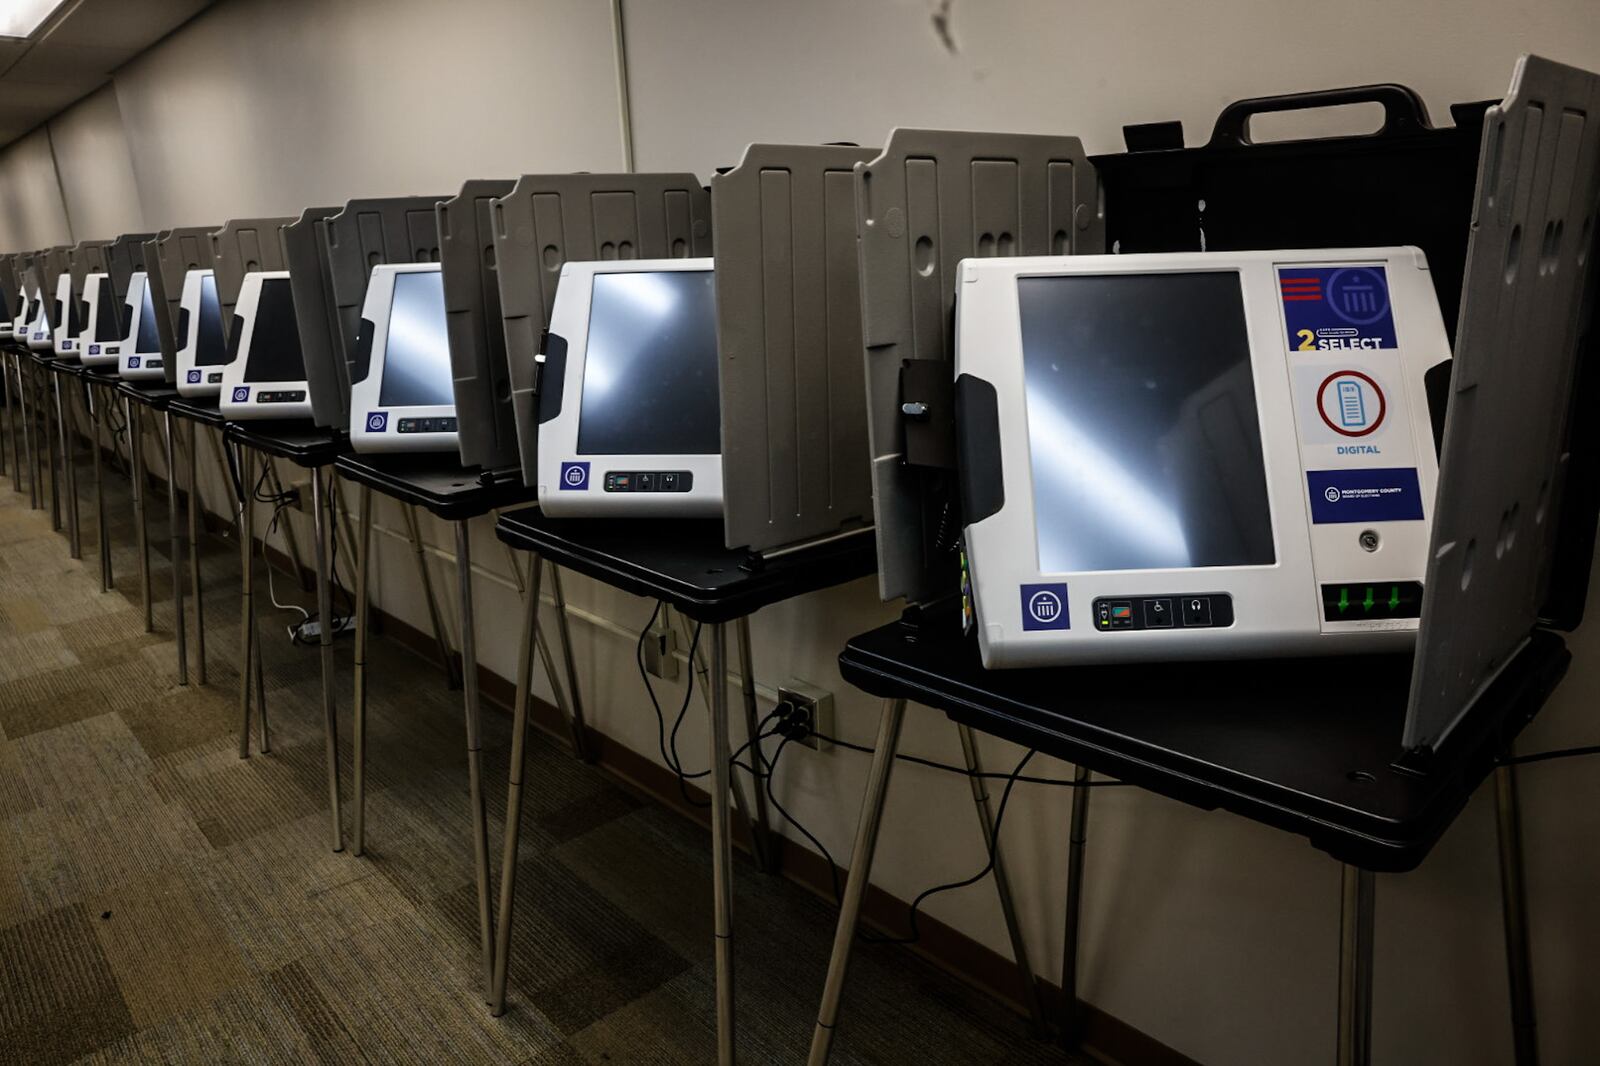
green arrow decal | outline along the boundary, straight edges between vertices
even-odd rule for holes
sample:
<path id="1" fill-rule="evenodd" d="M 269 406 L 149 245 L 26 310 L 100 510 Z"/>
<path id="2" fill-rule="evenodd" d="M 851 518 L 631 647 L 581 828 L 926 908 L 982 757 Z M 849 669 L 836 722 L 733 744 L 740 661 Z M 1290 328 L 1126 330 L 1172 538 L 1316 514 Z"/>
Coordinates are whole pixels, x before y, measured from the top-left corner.
<path id="1" fill-rule="evenodd" d="M 1365 598 L 1362 604 L 1364 610 L 1370 612 L 1375 602 L 1372 587 L 1367 587 Z"/>
<path id="2" fill-rule="evenodd" d="M 1399 605 L 1400 601 L 1400 597 L 1397 586 L 1392 586 L 1388 604 L 1389 610 L 1394 611 Z"/>
<path id="3" fill-rule="evenodd" d="M 1341 588 L 1340 597 L 1337 606 L 1339 611 L 1342 613 L 1349 607 L 1348 588 Z"/>

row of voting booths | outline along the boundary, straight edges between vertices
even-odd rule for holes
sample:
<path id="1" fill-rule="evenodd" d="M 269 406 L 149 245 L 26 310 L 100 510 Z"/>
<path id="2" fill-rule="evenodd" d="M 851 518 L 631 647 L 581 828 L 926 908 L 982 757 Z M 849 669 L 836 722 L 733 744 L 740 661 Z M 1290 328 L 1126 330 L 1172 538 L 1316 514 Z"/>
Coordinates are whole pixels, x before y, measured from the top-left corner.
<path id="1" fill-rule="evenodd" d="M 462 690 L 484 995 L 496 1015 L 506 1007 L 526 733 L 535 663 L 547 672 L 577 756 L 590 754 L 560 578 L 570 571 L 664 603 L 705 632 L 690 644 L 707 659 L 719 1061 L 735 1058 L 732 857 L 737 812 L 760 865 L 775 870 L 781 853 L 768 819 L 748 617 L 763 605 L 876 573 L 883 599 L 906 601 L 901 620 L 852 640 L 840 659 L 844 678 L 885 701 L 810 1061 L 827 1060 L 907 701 L 945 711 L 959 731 L 983 840 L 1018 968 L 1017 998 L 1043 1023 L 1045 998 L 1019 926 L 975 734 L 990 733 L 1073 762 L 1062 1034 L 1077 1038 L 1076 959 L 1090 788 L 1097 772 L 1196 806 L 1225 809 L 1304 837 L 1342 863 L 1339 1061 L 1370 1056 L 1373 873 L 1417 866 L 1487 774 L 1497 774 L 1511 995 L 1519 1064 L 1536 1055 L 1513 785 L 1499 759 L 1561 678 L 1569 658 L 1559 634 L 1580 621 L 1595 534 L 1597 438 L 1579 413 L 1594 392 L 1595 210 L 1600 200 L 1600 124 L 1570 118 L 1600 113 L 1600 77 L 1529 57 L 1503 101 L 1456 108 L 1453 126 L 1434 128 L 1417 94 L 1394 85 L 1239 102 L 1223 112 L 1207 144 L 1189 148 L 1175 122 L 1126 128 L 1127 151 L 1090 157 L 1075 137 L 895 129 L 883 148 L 756 144 L 706 187 L 692 174 L 570 174 L 469 181 L 454 195 L 380 198 L 0 257 L 0 290 L 15 313 L 5 375 L 12 482 L 65 514 L 75 555 L 81 550 L 71 434 L 82 398 L 100 493 L 104 426 L 121 409 L 144 547 L 142 412 L 163 419 L 181 680 L 187 680 L 181 551 L 186 540 L 202 684 L 205 658 L 196 545 L 204 525 L 194 470 L 200 433 L 217 441 L 241 535 L 240 755 L 268 748 L 261 631 L 252 597 L 254 503 L 280 497 L 275 461 L 310 471 L 332 847 L 345 847 L 334 675 L 334 558 L 354 559 L 354 853 L 363 854 L 369 580 L 374 494 L 401 505 L 420 562 L 419 510 L 454 526 L 460 675 L 425 564 L 418 567 L 442 660 Z M 1437 450 L 1437 482 L 1415 614 L 1415 655 L 1365 654 L 1337 660 L 1348 685 L 1323 686 L 1301 658 L 984 669 L 970 627 L 986 623 L 971 529 L 1035 488 L 999 442 L 1008 397 L 957 367 L 975 261 L 1030 257 L 1027 269 L 1116 269 L 1112 255 L 1420 248 L 1453 355 L 1419 383 L 1417 439 Z M 526 555 L 506 826 L 496 893 L 484 793 L 469 521 L 494 516 L 499 540 Z M 73 364 L 73 348 L 29 349 L 32 334 L 81 331 L 101 278 L 119 307 L 142 277 L 154 309 L 162 379 L 138 381 Z M 691 507 L 689 448 L 628 448 L 626 436 L 695 408 L 692 390 L 715 400 L 720 497 L 709 512 Z M 714 311 L 674 280 L 643 300 L 678 340 L 639 345 L 601 323 L 601 277 L 710 271 Z M 1283 144 L 1252 143 L 1252 115 L 1358 101 L 1383 105 L 1378 133 Z M 400 300 L 397 275 L 438 273 L 438 306 L 420 346 L 370 311 L 377 278 Z M 210 270 L 222 361 L 185 366 L 179 356 L 206 327 L 182 295 Z M 1217 651 L 1175 659 L 1239 659 L 1216 634 L 1253 606 L 1217 588 L 1201 622 Z M 406 357 L 427 381 L 405 405 L 366 387 Z M 266 336 L 293 352 L 291 372 L 240 379 Z M 267 329 L 265 285 L 286 284 L 294 329 Z M 1068 602 L 1023 628 L 1064 629 L 1069 608 L 1088 624 L 1098 607 Z M 188 522 L 177 521 L 177 442 L 188 442 Z M 666 353 L 691 359 L 712 338 L 716 370 L 676 373 Z M 560 651 L 547 641 L 538 612 L 548 571 Z M 1382 515 L 1357 520 L 1368 554 L 1390 536 Z M 734 732 L 750 741 L 753 782 L 732 772 Z M 551 446 L 564 419 L 577 421 L 575 451 Z M 297 417 L 258 416 L 262 388 Z M 600 419 L 619 447 L 581 447 Z M 567 328 L 563 302 L 580 299 L 586 328 Z M 141 551 L 146 627 L 153 625 L 147 551 Z M 737 674 L 742 728 L 730 728 L 729 690 Z M 101 574 L 112 583 L 100 495 Z M 403 418 L 426 448 L 396 445 Z M 215 399 L 185 393 L 183 384 L 216 385 Z M 1299 277 L 1283 293 L 1312 297 Z M 590 492 L 597 510 L 567 507 Z"/>

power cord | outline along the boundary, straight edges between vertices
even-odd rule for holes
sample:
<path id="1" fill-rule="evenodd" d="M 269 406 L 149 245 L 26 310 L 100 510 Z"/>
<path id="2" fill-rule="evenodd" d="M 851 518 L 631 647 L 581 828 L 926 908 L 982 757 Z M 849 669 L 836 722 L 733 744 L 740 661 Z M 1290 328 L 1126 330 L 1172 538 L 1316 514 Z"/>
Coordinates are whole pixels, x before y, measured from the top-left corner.
<path id="1" fill-rule="evenodd" d="M 682 800 L 692 807 L 705 808 L 710 804 L 696 799 L 688 792 L 687 781 L 710 775 L 710 770 L 692 774 L 685 773 L 677 754 L 676 739 L 694 692 L 693 654 L 698 643 L 700 630 L 697 626 L 689 654 L 691 662 L 683 700 L 671 731 L 669 744 L 664 712 L 657 697 L 645 666 L 643 651 L 644 643 L 659 617 L 664 606 L 663 601 L 658 601 L 649 619 L 641 631 L 636 647 L 636 663 L 657 719 L 658 729 L 658 749 L 664 763 L 674 772 Z"/>
<path id="2" fill-rule="evenodd" d="M 1600 744 L 1562 749 L 1558 749 L 1517 756 L 1509 756 L 1498 760 L 1497 765 L 1510 766 L 1596 754 L 1600 754 Z"/>

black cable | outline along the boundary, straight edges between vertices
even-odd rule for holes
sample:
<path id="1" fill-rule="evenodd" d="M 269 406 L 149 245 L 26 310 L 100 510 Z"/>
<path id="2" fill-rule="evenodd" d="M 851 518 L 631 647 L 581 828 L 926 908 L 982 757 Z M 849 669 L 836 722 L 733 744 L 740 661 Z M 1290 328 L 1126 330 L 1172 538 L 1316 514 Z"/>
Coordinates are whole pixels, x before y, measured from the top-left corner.
<path id="1" fill-rule="evenodd" d="M 664 602 L 658 601 L 636 644 L 636 663 L 657 719 L 658 729 L 658 749 L 666 766 L 674 772 L 681 795 L 685 803 L 693 807 L 706 808 L 709 804 L 695 799 L 689 794 L 686 784 L 687 777 L 676 757 L 675 741 L 677 729 L 685 717 L 688 705 L 692 698 L 694 679 L 694 670 L 691 662 L 684 698 L 673 731 L 673 744 L 669 747 L 664 715 L 645 666 L 643 652 L 644 643 L 664 607 Z M 693 776 L 697 778 L 708 775 L 710 770 Z"/>
<path id="2" fill-rule="evenodd" d="M 1012 779 L 1014 775 L 1002 772 L 976 771 L 917 756 L 896 753 L 897 759 L 971 778 L 986 779 Z M 1060 787 L 1087 788 L 1126 787 L 1128 783 L 1120 781 L 1095 781 L 1081 782 L 1070 780 L 1035 777 L 1022 775 L 1014 777 L 1018 782 Z M 851 750 L 868 754 L 875 754 L 875 748 L 844 741 L 812 730 L 812 734 L 822 741 Z"/>
<path id="3" fill-rule="evenodd" d="M 882 942 L 905 944 L 911 944 L 920 940 L 920 931 L 917 919 L 920 908 L 924 901 L 936 894 L 972 885 L 989 875 L 995 864 L 1003 821 L 1012 789 L 1019 779 L 1022 770 L 1038 751 L 1030 748 L 1024 755 L 1008 778 L 996 810 L 987 860 L 983 868 L 969 878 L 934 886 L 919 894 L 909 905 L 908 912 L 909 935 L 904 937 L 881 937 Z"/>
<path id="4" fill-rule="evenodd" d="M 1600 745 L 1586 746 L 1553 750 L 1517 756 L 1509 756 L 1499 760 L 1498 765 L 1511 766 L 1572 757 L 1600 754 Z"/>
<path id="5" fill-rule="evenodd" d="M 689 703 L 689 692 L 692 688 L 694 672 L 695 657 L 703 625 L 697 622 L 687 656 L 690 679 L 689 688 L 686 692 L 676 720 L 669 736 L 669 747 L 675 767 L 677 766 L 680 779 L 691 780 L 703 778 L 710 774 L 711 770 L 687 775 L 682 769 L 682 760 L 677 748 L 677 738 L 686 716 Z"/>

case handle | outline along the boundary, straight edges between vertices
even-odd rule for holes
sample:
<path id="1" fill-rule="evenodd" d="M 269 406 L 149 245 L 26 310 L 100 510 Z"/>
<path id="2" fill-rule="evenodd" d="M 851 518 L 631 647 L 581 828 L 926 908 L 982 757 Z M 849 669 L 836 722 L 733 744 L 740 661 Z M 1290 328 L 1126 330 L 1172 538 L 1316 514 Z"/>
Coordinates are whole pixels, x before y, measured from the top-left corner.
<path id="1" fill-rule="evenodd" d="M 1252 116 L 1265 113 L 1303 110 L 1363 103 L 1379 103 L 1385 110 L 1384 124 L 1370 136 L 1377 137 L 1409 134 L 1432 129 L 1423 100 L 1416 92 L 1405 86 L 1393 83 L 1285 94 L 1241 100 L 1229 105 L 1219 114 L 1207 147 L 1254 145 L 1249 135 L 1249 121 Z"/>

